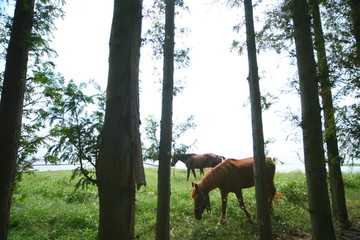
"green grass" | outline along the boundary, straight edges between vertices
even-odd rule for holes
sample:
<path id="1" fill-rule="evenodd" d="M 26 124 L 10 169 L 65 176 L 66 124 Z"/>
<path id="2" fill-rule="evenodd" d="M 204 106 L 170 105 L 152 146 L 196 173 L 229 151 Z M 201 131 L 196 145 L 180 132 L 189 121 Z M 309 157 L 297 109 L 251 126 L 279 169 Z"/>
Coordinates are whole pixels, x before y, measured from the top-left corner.
<path id="1" fill-rule="evenodd" d="M 98 219 L 98 207 L 97 188 L 93 186 L 86 190 L 81 189 L 75 190 L 74 186 L 76 181 L 70 181 L 71 171 L 56 171 L 54 172 L 37 172 L 33 174 L 24 176 L 23 181 L 19 183 L 14 194 L 13 205 L 11 211 L 10 240 L 30 240 L 59 239 L 80 240 L 96 239 Z M 220 227 L 215 226 L 220 217 L 220 193 L 218 189 L 214 190 L 210 193 L 212 212 L 209 214 L 205 212 L 201 221 L 196 220 L 193 215 L 193 202 L 190 198 L 191 181 L 186 182 L 186 172 L 182 170 L 172 170 L 171 177 L 171 239 L 257 239 L 257 227 L 255 221 L 249 221 L 245 219 L 245 214 L 239 208 L 234 194 L 229 194 L 227 217 L 227 224 Z M 275 209 L 272 219 L 273 232 L 276 239 L 287 239 L 291 236 L 298 236 L 310 232 L 309 215 L 307 211 L 305 177 L 300 171 L 290 173 L 276 173 L 275 182 L 278 192 L 283 193 L 284 197 L 273 204 Z M 157 196 L 157 168 L 146 168 L 147 186 L 140 189 L 136 196 L 136 226 L 135 233 L 137 239 L 155 239 Z M 349 217 L 353 221 L 360 221 L 360 173 L 344 174 L 344 179 Z M 255 219 L 256 207 L 254 188 L 243 190 L 245 203 Z"/>

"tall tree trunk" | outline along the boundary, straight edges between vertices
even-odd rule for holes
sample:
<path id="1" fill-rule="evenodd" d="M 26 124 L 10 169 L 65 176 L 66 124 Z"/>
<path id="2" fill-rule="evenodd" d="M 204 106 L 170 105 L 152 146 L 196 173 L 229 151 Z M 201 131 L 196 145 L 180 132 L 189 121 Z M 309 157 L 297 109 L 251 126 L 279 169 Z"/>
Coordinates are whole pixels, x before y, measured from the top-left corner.
<path id="1" fill-rule="evenodd" d="M 337 137 L 336 132 L 336 125 L 334 113 L 335 111 L 332 100 L 331 85 L 329 77 L 329 70 L 326 53 L 324 36 L 323 35 L 321 19 L 319 8 L 319 0 L 312 0 L 310 3 L 311 10 L 313 18 L 313 24 L 315 39 L 315 47 L 316 49 L 318 62 L 317 63 L 319 75 L 319 80 L 321 85 L 320 90 L 320 96 L 321 96 L 324 114 L 325 140 L 327 151 L 327 162 L 329 170 L 330 184 L 333 214 L 340 224 L 345 227 L 349 226 L 345 197 L 344 187 L 340 163 L 341 163 L 339 154 Z"/>
<path id="2" fill-rule="evenodd" d="M 293 0 L 291 5 L 294 28 L 297 63 L 299 75 L 302 115 L 303 144 L 304 150 L 306 176 L 310 215 L 313 239 L 325 239 L 330 240 L 335 239 L 334 229 L 332 221 L 326 178 L 326 172 L 324 156 L 319 99 L 318 84 L 316 73 L 316 65 L 315 61 L 310 28 L 310 18 L 308 14 L 308 6 L 306 0 Z"/>
<path id="3" fill-rule="evenodd" d="M 32 29 L 34 12 L 34 0 L 17 0 L 15 8 L 13 25 L 7 52 L 3 86 L 1 97 L 0 110 L 0 239 L 3 240 L 7 239 L 10 214 L 10 210 L 16 170 L 16 164 L 18 156 L 18 152 L 21 130 L 24 94 L 25 92 L 27 66 L 29 50 L 31 46 L 31 40 L 30 38 Z"/>
<path id="4" fill-rule="evenodd" d="M 139 127 L 140 120 L 139 111 L 139 95 L 138 82 L 142 13 L 142 0 L 125 1 L 115 0 L 110 39 L 109 67 L 105 118 L 102 133 L 102 142 L 99 159 L 97 163 L 97 173 L 100 207 L 98 238 L 103 240 L 122 239 L 134 239 L 134 233 L 135 182 L 140 186 L 145 183 L 142 161 Z"/>
<path id="5" fill-rule="evenodd" d="M 263 135 L 261 106 L 258 71 L 256 52 L 255 34 L 253 20 L 253 9 L 251 0 L 244 0 L 245 11 L 247 44 L 249 67 L 249 76 L 248 78 L 249 82 L 251 107 L 253 142 L 254 162 L 254 173 L 256 193 L 257 213 L 257 219 L 259 227 L 259 233 L 260 239 L 272 239 L 272 231 L 270 217 L 270 212 L 268 202 L 268 191 L 266 183 L 266 172 L 264 148 L 264 142 Z"/>
<path id="6" fill-rule="evenodd" d="M 175 0 L 165 0 L 166 5 L 165 14 L 166 15 L 165 26 L 164 58 L 163 75 L 162 112 L 161 123 L 159 155 L 158 184 L 157 222 L 156 223 L 156 240 L 165 240 L 169 239 L 170 221 L 170 163 L 171 155 L 172 133 L 172 118 L 173 96 L 173 86 L 174 64 L 174 36 L 175 38 L 174 30 L 175 26 L 174 21 Z"/>

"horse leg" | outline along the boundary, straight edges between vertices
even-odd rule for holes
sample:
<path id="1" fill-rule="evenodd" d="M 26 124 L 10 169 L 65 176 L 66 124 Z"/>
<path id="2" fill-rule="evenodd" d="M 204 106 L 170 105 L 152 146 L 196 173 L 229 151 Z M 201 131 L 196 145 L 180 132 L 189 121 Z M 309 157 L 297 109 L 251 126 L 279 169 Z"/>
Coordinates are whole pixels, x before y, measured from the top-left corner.
<path id="1" fill-rule="evenodd" d="M 227 197 L 228 193 L 226 191 L 226 193 L 222 191 L 221 190 L 221 194 L 222 210 L 221 217 L 218 223 L 217 222 L 217 226 L 220 226 L 226 223 L 226 215 L 227 201 Z"/>
<path id="2" fill-rule="evenodd" d="M 200 175 L 203 175 L 204 177 L 204 173 L 203 168 L 200 168 Z"/>
<path id="3" fill-rule="evenodd" d="M 191 169 L 195 179 L 196 179 L 196 175 L 194 167 L 193 169 Z"/>
<path id="4" fill-rule="evenodd" d="M 239 191 L 235 193 L 239 202 L 240 207 L 244 212 L 245 213 L 247 218 L 250 219 L 251 217 L 251 215 L 247 209 L 246 210 L 245 204 L 243 200 L 242 190 Z"/>
<path id="5" fill-rule="evenodd" d="M 189 180 L 190 170 L 190 168 L 187 168 L 187 182 Z"/>

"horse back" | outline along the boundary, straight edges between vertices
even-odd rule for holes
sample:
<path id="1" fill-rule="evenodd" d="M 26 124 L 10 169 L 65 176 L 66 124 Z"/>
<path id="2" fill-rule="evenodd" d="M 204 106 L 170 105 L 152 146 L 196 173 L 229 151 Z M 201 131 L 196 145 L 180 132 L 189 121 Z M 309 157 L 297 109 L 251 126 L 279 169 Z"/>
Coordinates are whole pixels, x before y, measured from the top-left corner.
<path id="1" fill-rule="evenodd" d="M 194 155 L 187 159 L 185 163 L 188 169 L 189 168 L 203 168 L 207 165 L 206 158 L 204 158 L 204 155 Z"/>
<path id="2" fill-rule="evenodd" d="M 241 160 L 233 159 L 224 159 L 226 160 L 230 160 L 238 169 L 247 168 L 253 168 L 254 162 L 254 158 L 252 157 L 248 157 L 250 158 L 240 159 Z M 265 164 L 267 171 L 267 173 L 274 173 L 275 171 L 275 165 L 271 158 L 270 157 L 266 157 L 265 160 Z"/>
<path id="3" fill-rule="evenodd" d="M 189 168 L 199 168 L 214 167 L 222 161 L 222 159 L 218 156 L 214 154 L 208 153 L 209 154 L 194 155 L 187 159 L 185 163 L 188 169 Z"/>
<path id="4" fill-rule="evenodd" d="M 222 188 L 227 191 L 230 192 L 238 191 L 238 189 L 243 188 L 249 188 L 254 186 L 254 174 L 253 170 L 254 162 L 254 158 L 253 157 L 249 158 L 237 160 L 235 159 L 226 159 L 213 170 L 218 170 L 220 175 L 222 175 L 221 180 L 219 184 L 220 189 Z M 267 175 L 268 181 L 273 179 L 275 171 L 275 166 L 272 161 L 267 158 L 266 161 Z"/>
<path id="5" fill-rule="evenodd" d="M 223 183 L 223 188 L 228 188 L 230 192 L 236 191 L 241 188 L 248 188 L 254 186 L 253 163 L 253 158 L 248 158 L 240 160 L 232 159 L 226 159 L 217 167 L 224 168 L 222 175 Z"/>

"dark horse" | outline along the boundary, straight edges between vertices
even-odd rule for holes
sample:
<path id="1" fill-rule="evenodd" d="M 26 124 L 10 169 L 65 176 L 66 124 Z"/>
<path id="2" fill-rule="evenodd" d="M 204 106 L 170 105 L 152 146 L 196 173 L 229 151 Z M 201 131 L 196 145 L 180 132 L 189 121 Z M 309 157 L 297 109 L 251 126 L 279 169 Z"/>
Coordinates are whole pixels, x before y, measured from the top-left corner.
<path id="1" fill-rule="evenodd" d="M 240 207 L 245 213 L 247 218 L 252 218 L 249 212 L 246 208 L 243 200 L 242 191 L 243 188 L 249 188 L 254 186 L 253 162 L 253 158 L 249 158 L 238 160 L 228 158 L 211 170 L 197 183 L 192 183 L 193 188 L 191 193 L 191 197 L 194 201 L 194 212 L 196 220 L 200 220 L 205 209 L 211 212 L 209 193 L 212 189 L 219 188 L 221 192 L 222 211 L 221 218 L 217 225 L 221 225 L 225 223 L 227 200 L 227 196 L 229 192 L 233 192 L 236 194 Z M 275 165 L 270 158 L 266 158 L 266 170 L 267 178 L 266 180 L 268 192 L 268 201 L 271 212 L 273 211 L 272 203 L 276 192 L 274 184 Z"/>
<path id="2" fill-rule="evenodd" d="M 204 175 L 203 169 L 209 167 L 214 167 L 220 163 L 221 163 L 224 158 L 224 157 L 216 155 L 211 153 L 206 153 L 208 154 L 175 154 L 172 159 L 171 166 L 175 166 L 175 165 L 179 160 L 186 164 L 187 170 L 187 180 L 189 179 L 190 171 L 191 170 L 195 178 L 196 178 L 195 170 L 193 169 L 200 169 L 200 174 Z"/>

